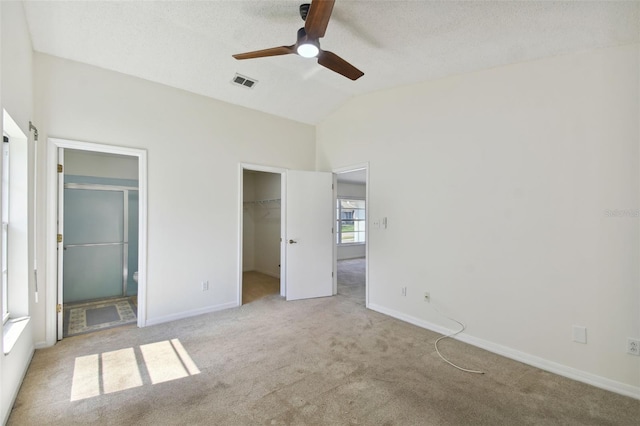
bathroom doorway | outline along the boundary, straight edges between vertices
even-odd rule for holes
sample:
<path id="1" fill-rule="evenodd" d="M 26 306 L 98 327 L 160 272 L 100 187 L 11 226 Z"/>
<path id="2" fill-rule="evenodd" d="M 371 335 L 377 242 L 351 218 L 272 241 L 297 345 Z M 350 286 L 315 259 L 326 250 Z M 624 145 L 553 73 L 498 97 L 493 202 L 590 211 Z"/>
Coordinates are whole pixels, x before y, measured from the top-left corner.
<path id="1" fill-rule="evenodd" d="M 62 337 L 69 337 L 137 322 L 138 308 L 138 256 L 139 212 L 138 157 L 70 149 L 60 149 L 58 154 L 61 191 L 62 245 Z"/>

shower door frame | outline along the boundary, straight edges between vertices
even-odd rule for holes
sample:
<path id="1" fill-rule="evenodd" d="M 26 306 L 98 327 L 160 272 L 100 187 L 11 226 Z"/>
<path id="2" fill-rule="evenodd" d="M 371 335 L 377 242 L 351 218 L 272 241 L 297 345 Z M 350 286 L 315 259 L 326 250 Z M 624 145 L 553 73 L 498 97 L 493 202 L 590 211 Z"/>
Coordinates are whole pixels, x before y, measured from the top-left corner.
<path id="1" fill-rule="evenodd" d="M 78 183 L 63 183 L 63 191 L 67 189 L 80 190 L 103 191 L 121 192 L 123 197 L 123 230 L 122 241 L 117 243 L 93 243 L 71 244 L 64 244 L 64 251 L 69 247 L 87 247 L 101 245 L 122 245 L 123 249 L 122 258 L 122 295 L 117 297 L 127 297 L 129 273 L 129 218 L 129 194 L 132 190 L 138 192 L 138 188 L 130 186 Z"/>

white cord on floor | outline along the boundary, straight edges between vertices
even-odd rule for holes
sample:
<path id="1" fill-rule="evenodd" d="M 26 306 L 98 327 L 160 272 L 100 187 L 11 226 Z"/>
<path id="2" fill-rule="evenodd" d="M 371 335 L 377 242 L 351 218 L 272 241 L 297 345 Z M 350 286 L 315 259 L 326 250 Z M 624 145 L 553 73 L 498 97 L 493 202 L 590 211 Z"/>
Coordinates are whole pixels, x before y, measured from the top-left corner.
<path id="1" fill-rule="evenodd" d="M 448 317 L 444 315 L 436 308 L 434 309 L 442 316 L 446 318 L 459 324 L 462 328 L 458 331 L 448 335 L 442 336 L 435 341 L 434 345 L 437 353 L 441 359 L 450 365 L 462 371 L 475 374 L 486 374 L 482 371 L 474 370 L 464 368 L 457 365 L 451 362 L 444 357 L 440 352 L 438 348 L 438 342 L 446 338 L 452 337 L 460 333 L 466 329 L 465 324 L 452 318 Z"/>

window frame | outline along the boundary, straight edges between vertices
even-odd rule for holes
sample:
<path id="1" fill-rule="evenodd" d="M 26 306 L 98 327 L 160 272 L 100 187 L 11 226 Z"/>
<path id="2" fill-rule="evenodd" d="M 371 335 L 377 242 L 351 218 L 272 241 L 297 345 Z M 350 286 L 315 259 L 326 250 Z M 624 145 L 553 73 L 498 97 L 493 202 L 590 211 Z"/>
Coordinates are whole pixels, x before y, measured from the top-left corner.
<path id="1" fill-rule="evenodd" d="M 4 325 L 10 317 L 9 302 L 8 253 L 9 222 L 10 178 L 10 161 L 9 136 L 3 132 L 2 154 L 1 197 L 1 213 L 2 233 L 1 239 L 2 249 L 2 253 L 0 265 L 0 269 L 2 274 L 2 324 Z"/>
<path id="2" fill-rule="evenodd" d="M 349 196 L 338 196 L 336 199 L 336 246 L 343 246 L 362 245 L 366 244 L 367 235 L 366 234 L 366 217 L 367 203 L 366 198 Z M 353 222 L 360 222 L 364 225 L 362 231 L 352 231 L 355 233 L 361 233 L 364 237 L 362 241 L 346 242 L 342 242 L 342 223 L 346 220 Z M 355 218 L 343 219 L 342 216 L 342 201 L 360 201 L 364 203 L 364 208 L 362 208 L 364 214 L 362 219 Z"/>

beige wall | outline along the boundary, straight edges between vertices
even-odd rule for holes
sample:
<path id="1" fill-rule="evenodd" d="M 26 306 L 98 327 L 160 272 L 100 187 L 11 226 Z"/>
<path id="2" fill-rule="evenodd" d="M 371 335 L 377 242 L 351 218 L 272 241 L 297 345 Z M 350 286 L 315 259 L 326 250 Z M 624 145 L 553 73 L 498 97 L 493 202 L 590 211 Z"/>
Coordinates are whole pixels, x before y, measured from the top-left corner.
<path id="1" fill-rule="evenodd" d="M 65 149 L 64 157 L 65 169 L 65 174 L 83 176 L 89 176 L 105 178 L 116 178 L 123 179 L 138 180 L 138 159 L 134 157 L 108 154 L 75 150 L 71 149 Z"/>
<path id="2" fill-rule="evenodd" d="M 146 149 L 148 153 L 148 222 L 147 321 L 153 323 L 198 313 L 235 303 L 237 299 L 239 194 L 238 169 L 241 162 L 307 170 L 314 169 L 314 128 L 309 126 L 113 72 L 41 54 L 35 54 L 37 117 L 42 138 L 53 137 Z M 35 330 L 37 342 L 44 340 L 43 324 L 38 323 Z M 210 290 L 203 293 L 200 282 L 209 280 Z"/>
<path id="3" fill-rule="evenodd" d="M 639 217 L 608 217 L 607 210 L 639 209 L 639 86 L 638 45 L 612 48 L 506 66 L 358 97 L 340 108 L 317 127 L 317 167 L 326 171 L 341 165 L 370 162 L 369 219 L 388 217 L 388 229 L 372 229 L 369 236 L 369 306 L 421 325 L 442 330 L 457 327 L 436 313 L 435 308 L 468 324 L 465 340 L 555 371 L 640 395 L 640 358 L 625 354 L 627 337 L 640 336 Z M 587 326 L 588 344 L 572 342 L 572 325 Z M 425 290 L 431 292 L 432 304 L 426 304 L 421 298 Z M 400 286 L 409 287 L 404 298 Z"/>

